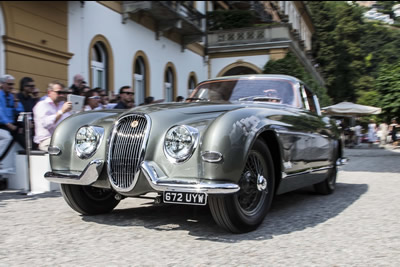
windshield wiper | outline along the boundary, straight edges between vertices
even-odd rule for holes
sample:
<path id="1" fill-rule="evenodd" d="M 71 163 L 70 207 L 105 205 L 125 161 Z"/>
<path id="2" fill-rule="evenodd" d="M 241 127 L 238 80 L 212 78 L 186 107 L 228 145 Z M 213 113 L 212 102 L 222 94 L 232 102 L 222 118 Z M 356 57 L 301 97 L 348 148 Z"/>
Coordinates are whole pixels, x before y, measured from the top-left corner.
<path id="1" fill-rule="evenodd" d="M 238 101 L 244 101 L 252 98 L 254 101 L 254 98 L 258 97 L 262 97 L 262 95 L 253 95 L 255 96 L 250 96 L 239 98 Z"/>
<path id="2" fill-rule="evenodd" d="M 197 100 L 200 101 L 210 101 L 206 98 L 192 97 L 188 97 L 190 98 L 186 98 L 186 100 L 193 101 Z"/>
<path id="3" fill-rule="evenodd" d="M 281 98 L 276 97 L 272 97 L 263 95 L 254 95 L 256 96 L 251 96 L 240 98 L 239 97 L 238 101 L 245 101 L 251 99 L 253 101 L 262 101 L 266 102 L 279 103 L 281 102 Z"/>

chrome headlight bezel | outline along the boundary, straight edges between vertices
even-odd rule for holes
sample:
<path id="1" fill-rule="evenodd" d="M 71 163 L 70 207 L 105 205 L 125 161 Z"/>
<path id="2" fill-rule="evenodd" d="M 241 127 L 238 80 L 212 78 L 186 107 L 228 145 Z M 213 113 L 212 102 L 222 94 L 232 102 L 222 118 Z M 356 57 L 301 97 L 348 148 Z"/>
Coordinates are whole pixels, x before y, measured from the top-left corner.
<path id="1" fill-rule="evenodd" d="M 199 140 L 199 130 L 193 127 L 186 125 L 176 125 L 170 128 L 169 128 L 164 137 L 164 141 L 163 146 L 164 153 L 170 162 L 175 163 L 182 163 L 190 159 L 194 152 L 198 144 Z M 177 141 L 179 146 L 179 144 L 185 143 L 187 144 L 183 144 L 185 147 L 179 151 L 186 150 L 180 154 L 172 152 L 172 148 L 167 146 L 172 146 L 171 142 L 175 142 L 175 147 Z M 171 136 L 175 135 L 176 140 L 171 140 Z M 189 138 L 182 139 L 182 134 Z"/>
<path id="2" fill-rule="evenodd" d="M 95 126 L 90 126 L 86 125 L 79 128 L 75 135 L 74 148 L 75 146 L 75 152 L 79 158 L 83 159 L 87 159 L 93 156 L 98 149 L 102 141 L 104 134 L 104 129 L 103 127 Z M 90 143 L 90 148 L 88 151 L 84 151 L 83 144 L 85 143 Z M 87 135 L 86 138 L 78 135 Z M 84 140 L 83 142 L 81 141 Z"/>

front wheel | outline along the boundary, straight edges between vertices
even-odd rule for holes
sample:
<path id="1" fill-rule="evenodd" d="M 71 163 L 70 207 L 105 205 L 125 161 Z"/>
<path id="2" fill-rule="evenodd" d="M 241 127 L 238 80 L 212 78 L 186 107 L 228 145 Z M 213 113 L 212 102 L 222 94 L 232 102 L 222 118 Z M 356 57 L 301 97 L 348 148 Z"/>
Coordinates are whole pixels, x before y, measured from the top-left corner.
<path id="1" fill-rule="evenodd" d="M 111 211 L 118 205 L 119 201 L 115 199 L 115 192 L 109 189 L 98 188 L 89 186 L 74 185 L 68 184 L 61 184 L 60 188 L 63 196 L 66 201 L 70 207 L 79 213 L 86 215 L 91 215 L 107 213 Z"/>
<path id="2" fill-rule="evenodd" d="M 214 196 L 210 195 L 209 200 L 209 206 L 213 217 L 218 225 L 233 233 L 242 233 L 251 231 L 255 229 L 261 224 L 271 205 L 274 193 L 274 186 L 275 182 L 273 161 L 267 145 L 262 140 L 257 139 L 249 153 L 247 160 L 239 181 L 240 191 L 232 195 L 222 196 Z"/>

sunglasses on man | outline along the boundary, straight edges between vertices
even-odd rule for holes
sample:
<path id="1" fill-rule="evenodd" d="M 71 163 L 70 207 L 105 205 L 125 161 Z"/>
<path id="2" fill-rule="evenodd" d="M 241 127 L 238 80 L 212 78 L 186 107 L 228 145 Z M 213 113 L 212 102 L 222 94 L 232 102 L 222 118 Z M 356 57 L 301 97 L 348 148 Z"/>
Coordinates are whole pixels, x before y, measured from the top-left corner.
<path id="1" fill-rule="evenodd" d="M 122 93 L 130 95 L 134 95 L 134 93 L 132 92 L 122 92 Z"/>
<path id="2" fill-rule="evenodd" d="M 53 91 L 59 95 L 62 94 L 68 94 L 71 92 L 67 91 Z"/>

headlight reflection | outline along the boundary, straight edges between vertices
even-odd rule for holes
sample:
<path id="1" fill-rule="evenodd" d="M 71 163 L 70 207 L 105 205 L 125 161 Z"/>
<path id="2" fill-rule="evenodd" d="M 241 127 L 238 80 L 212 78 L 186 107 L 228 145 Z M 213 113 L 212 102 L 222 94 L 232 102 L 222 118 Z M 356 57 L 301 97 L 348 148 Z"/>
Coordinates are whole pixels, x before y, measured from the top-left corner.
<path id="1" fill-rule="evenodd" d="M 197 129 L 186 125 L 181 126 L 176 126 L 170 129 L 166 134 L 164 141 L 164 151 L 168 159 L 176 163 L 182 162 L 190 158 L 194 151 L 197 145 L 198 139 L 199 134 Z"/>

